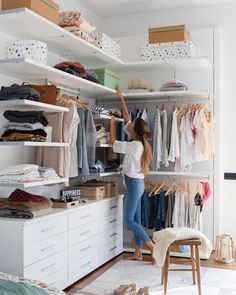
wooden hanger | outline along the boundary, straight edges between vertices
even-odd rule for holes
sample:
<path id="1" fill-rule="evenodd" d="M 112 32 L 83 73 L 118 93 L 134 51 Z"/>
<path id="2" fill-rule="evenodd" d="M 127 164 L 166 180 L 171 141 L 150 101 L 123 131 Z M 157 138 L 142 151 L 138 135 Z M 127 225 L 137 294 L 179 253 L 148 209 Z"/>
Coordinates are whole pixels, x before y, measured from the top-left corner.
<path id="1" fill-rule="evenodd" d="M 153 196 L 155 193 L 155 191 L 160 184 L 159 183 L 155 183 L 157 184 L 154 184 L 153 188 L 149 194 L 149 196 Z"/>
<path id="2" fill-rule="evenodd" d="M 166 192 L 165 194 L 166 196 L 169 195 L 169 194 L 175 187 L 178 191 L 179 187 L 179 185 L 174 181 L 167 191 Z"/>
<path id="3" fill-rule="evenodd" d="M 154 193 L 154 195 L 158 194 L 162 188 L 166 187 L 168 190 L 168 186 L 166 185 L 164 181 L 163 181 L 159 187 L 158 186 Z"/>
<path id="4" fill-rule="evenodd" d="M 70 102 L 74 103 L 78 108 L 83 108 L 81 109 L 88 110 L 89 108 L 89 104 L 87 103 L 83 103 L 81 102 L 73 96 L 70 96 L 66 94 L 61 94 L 63 95 L 59 95 L 57 99 L 60 102 L 61 101 L 69 103 Z"/>

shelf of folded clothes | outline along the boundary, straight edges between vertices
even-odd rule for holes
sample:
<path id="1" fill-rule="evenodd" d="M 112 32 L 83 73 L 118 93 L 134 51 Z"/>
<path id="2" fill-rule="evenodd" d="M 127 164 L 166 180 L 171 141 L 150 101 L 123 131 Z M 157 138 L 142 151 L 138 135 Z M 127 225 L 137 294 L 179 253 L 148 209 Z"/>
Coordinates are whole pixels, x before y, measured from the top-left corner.
<path id="1" fill-rule="evenodd" d="M 24 38 L 39 40 L 47 43 L 49 51 L 62 56 L 66 55 L 69 60 L 79 59 L 81 62 L 85 63 L 89 66 L 94 67 L 110 64 L 116 65 L 117 64 L 122 64 L 121 60 L 109 54 L 87 41 L 82 39 L 84 36 L 77 32 L 75 34 L 49 21 L 30 10 L 26 8 L 21 8 L 17 9 L 0 11 L 0 30 L 18 38 Z M 27 33 L 25 33 L 25 28 L 27 28 Z"/>
<path id="2" fill-rule="evenodd" d="M 95 115 L 92 117 L 96 120 L 102 119 L 105 120 L 111 120 L 111 116 L 101 115 Z M 124 119 L 122 118 L 115 118 L 116 121 L 120 122 L 124 122 Z"/>
<path id="3" fill-rule="evenodd" d="M 12 108 L 16 108 L 17 110 L 24 109 L 41 110 L 45 112 L 69 112 L 69 108 L 59 106 L 55 105 L 48 104 L 35 101 L 26 99 L 21 100 L 21 99 L 17 100 L 1 100 L 0 103 L 0 108 L 8 108 L 8 107 Z"/>
<path id="4" fill-rule="evenodd" d="M 0 179 L 0 186 L 11 187 L 18 187 L 23 189 L 28 188 L 39 186 L 53 185 L 57 184 L 68 183 L 69 181 L 69 179 L 67 178 L 58 178 L 56 179 L 48 180 L 44 180 L 32 182 L 13 182 L 15 181 L 9 182 L 2 182 Z"/>
<path id="5" fill-rule="evenodd" d="M 121 174 L 120 170 L 119 172 L 111 172 L 97 173 L 91 173 L 90 176 L 95 177 L 106 177 L 113 176 L 117 176 L 121 175 Z"/>
<path id="6" fill-rule="evenodd" d="M 107 144 L 97 143 L 96 146 L 98 148 L 106 148 L 113 147 L 113 145 L 111 144 Z"/>
<path id="7" fill-rule="evenodd" d="M 56 85 L 60 85 L 71 88 L 78 89 L 80 90 L 81 94 L 93 96 L 95 98 L 101 96 L 110 94 L 115 93 L 115 91 L 97 83 L 95 83 L 84 78 L 79 77 L 70 73 L 65 72 L 61 70 L 33 61 L 29 59 L 14 59 L 10 60 L 0 60 L 0 73 L 8 76 L 13 77 L 26 81 L 41 81 L 46 79 L 52 83 Z"/>
<path id="8" fill-rule="evenodd" d="M 100 120 L 98 119 L 110 120 L 112 115 L 115 116 L 116 121 L 121 122 L 125 121 L 124 120 L 122 117 L 122 114 L 118 108 L 112 108 L 108 109 L 100 106 L 95 106 L 90 109 L 94 119 Z"/>

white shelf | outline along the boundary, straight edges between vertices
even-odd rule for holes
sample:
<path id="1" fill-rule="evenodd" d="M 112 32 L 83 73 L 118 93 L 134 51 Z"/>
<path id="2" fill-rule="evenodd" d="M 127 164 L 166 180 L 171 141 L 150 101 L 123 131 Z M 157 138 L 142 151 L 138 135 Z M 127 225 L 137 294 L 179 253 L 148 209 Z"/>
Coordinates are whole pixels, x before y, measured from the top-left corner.
<path id="1" fill-rule="evenodd" d="M 36 39 L 47 43 L 49 50 L 69 60 L 78 60 L 83 64 L 94 67 L 110 64 L 116 65 L 119 64 L 123 64 L 120 60 L 107 53 L 95 46 L 85 41 L 48 20 L 34 12 L 26 8 L 15 9 L 0 11 L 0 30 L 5 32 L 18 38 Z"/>
<path id="2" fill-rule="evenodd" d="M 93 116 L 94 121 L 95 120 L 100 120 L 98 119 L 102 120 L 100 119 L 105 120 L 111 120 L 111 117 L 109 116 L 104 115 L 100 115 L 98 116 Z M 118 122 L 124 122 L 124 119 L 120 118 L 116 118 L 114 119 Z M 96 100 L 101 100 L 99 98 Z M 102 98 L 101 98 L 102 100 L 104 99 Z"/>
<path id="3" fill-rule="evenodd" d="M 96 146 L 98 148 L 106 148 L 113 147 L 113 145 L 111 144 L 103 144 L 97 143 Z"/>
<path id="4" fill-rule="evenodd" d="M 4 142 L 0 142 L 0 146 L 19 146 L 36 147 L 69 147 L 69 143 L 51 142 L 39 142 L 21 141 L 13 141 L 15 142 L 7 141 L 2 141 Z"/>
<path id="5" fill-rule="evenodd" d="M 183 176 L 188 177 L 205 178 L 209 178 L 213 173 L 212 171 L 196 172 L 181 172 L 175 171 L 177 172 L 167 171 L 150 171 L 149 173 L 150 177 L 151 175 L 168 176 Z"/>
<path id="6" fill-rule="evenodd" d="M 160 91 L 157 91 L 153 92 L 146 92 L 130 93 L 128 92 L 123 94 L 126 99 L 133 98 L 149 99 L 151 98 L 155 99 L 160 98 L 177 98 L 181 99 L 185 98 L 190 99 L 209 99 L 210 97 L 209 93 L 205 91 Z M 112 98 L 113 100 L 120 101 L 120 98 L 115 95 L 111 95 L 113 96 L 108 96 L 99 98 L 96 100 L 100 101 L 104 101 L 109 100 Z"/>
<path id="7" fill-rule="evenodd" d="M 69 182 L 69 179 L 67 178 L 58 178 L 60 179 L 50 180 L 40 181 L 29 183 L 12 183 L 0 182 L 0 186 L 9 187 L 18 187 L 24 189 L 24 188 L 28 188 L 40 186 L 51 185 L 65 183 Z"/>
<path id="8" fill-rule="evenodd" d="M 26 81 L 44 81 L 46 79 L 53 83 L 57 85 L 61 85 L 72 88 L 79 89 L 83 94 L 90 95 L 94 97 L 106 95 L 115 93 L 114 90 L 93 82 L 75 76 L 46 65 L 39 63 L 29 59 L 14 59 L 12 60 L 0 60 L 0 74 L 10 76 Z"/>
<path id="9" fill-rule="evenodd" d="M 69 110 L 68 108 L 55 105 L 52 105 L 44 103 L 28 100 L 6 100 L 4 101 L 0 101 L 0 108 L 2 107 L 11 108 L 24 109 L 41 110 L 45 112 L 69 112 Z"/>
<path id="10" fill-rule="evenodd" d="M 88 176 L 97 177 L 104 177 L 113 176 L 117 176 L 121 175 L 121 172 L 106 172 L 104 173 L 93 173 L 92 175 L 92 173 Z"/>

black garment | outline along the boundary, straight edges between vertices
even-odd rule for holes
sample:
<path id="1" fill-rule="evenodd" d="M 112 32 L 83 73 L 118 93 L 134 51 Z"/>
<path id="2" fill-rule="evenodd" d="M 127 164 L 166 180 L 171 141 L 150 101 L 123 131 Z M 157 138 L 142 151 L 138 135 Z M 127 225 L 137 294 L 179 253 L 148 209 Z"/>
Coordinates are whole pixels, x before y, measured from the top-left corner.
<path id="1" fill-rule="evenodd" d="M 31 131 L 25 130 L 9 129 L 3 133 L 2 136 L 3 137 L 8 136 L 15 133 L 24 134 L 38 135 L 46 138 L 47 137 L 47 133 L 42 129 L 30 130 Z"/>
<path id="2" fill-rule="evenodd" d="M 155 225 L 155 230 L 158 231 L 165 228 L 166 218 L 167 214 L 168 202 L 168 197 L 166 196 L 164 191 L 161 191 L 160 194 L 157 195 L 158 199 L 157 216 L 156 214 Z"/>
<path id="3" fill-rule="evenodd" d="M 0 100 L 17 100 L 26 99 L 35 101 L 39 101 L 40 97 L 40 93 L 32 88 L 28 87 L 24 87 L 16 84 L 14 84 L 9 87 L 1 87 L 0 94 Z"/>
<path id="4" fill-rule="evenodd" d="M 49 125 L 48 124 L 48 121 L 44 115 L 43 116 L 43 111 L 18 111 L 6 110 L 3 115 L 6 119 L 12 122 L 29 123 L 36 123 L 38 122 L 45 126 Z"/>
<path id="5" fill-rule="evenodd" d="M 0 209 L 0 217 L 6 218 L 10 218 L 27 219 L 31 219 L 33 218 L 33 214 L 29 211 L 26 211 L 17 209 L 13 209 L 3 208 L 4 209 Z"/>

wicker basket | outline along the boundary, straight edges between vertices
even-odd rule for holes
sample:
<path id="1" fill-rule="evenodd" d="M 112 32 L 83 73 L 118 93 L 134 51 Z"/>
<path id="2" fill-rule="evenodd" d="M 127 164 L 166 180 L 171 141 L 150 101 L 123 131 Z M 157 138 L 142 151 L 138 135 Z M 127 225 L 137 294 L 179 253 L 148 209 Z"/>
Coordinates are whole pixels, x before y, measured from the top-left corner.
<path id="1" fill-rule="evenodd" d="M 104 186 L 105 188 L 105 198 L 109 198 L 114 197 L 118 195 L 118 183 L 116 182 L 105 182 L 99 181 L 95 183 L 89 183 L 89 186 L 93 186 L 94 187 L 99 186 L 97 187 Z"/>
<path id="2" fill-rule="evenodd" d="M 104 199 L 106 195 L 105 192 L 105 186 L 100 184 L 101 185 L 93 186 L 89 185 L 91 184 L 80 184 L 75 186 L 72 188 L 80 190 L 80 197 L 82 198 L 86 198 L 92 200 L 99 200 Z"/>
<path id="3" fill-rule="evenodd" d="M 226 235 L 224 234 L 222 235 L 218 235 L 216 239 L 216 251 L 215 260 L 219 262 L 226 263 L 230 263 L 234 261 L 234 243 L 232 238 L 230 235 Z"/>

